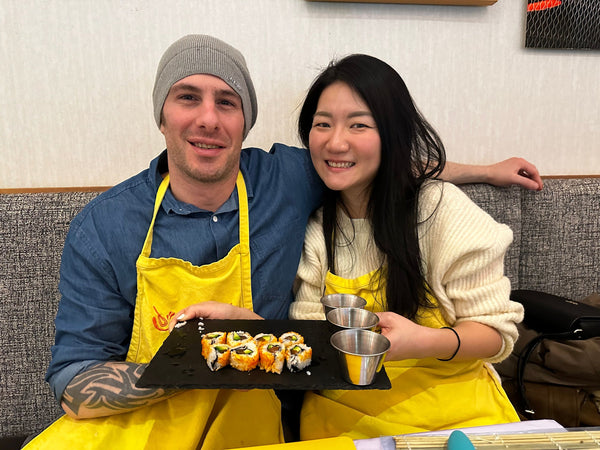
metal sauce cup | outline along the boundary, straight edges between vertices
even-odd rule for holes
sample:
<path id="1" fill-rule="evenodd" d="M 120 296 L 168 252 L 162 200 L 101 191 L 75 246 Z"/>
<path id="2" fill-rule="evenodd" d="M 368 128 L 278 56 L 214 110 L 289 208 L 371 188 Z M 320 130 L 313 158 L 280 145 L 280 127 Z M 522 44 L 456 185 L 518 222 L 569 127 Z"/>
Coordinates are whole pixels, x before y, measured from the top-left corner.
<path id="1" fill-rule="evenodd" d="M 362 329 L 374 331 L 379 321 L 379 317 L 374 313 L 365 309 L 348 307 L 344 307 L 342 308 L 336 308 L 327 313 L 326 317 L 329 323 L 334 326 L 334 331 L 341 329 Z"/>
<path id="2" fill-rule="evenodd" d="M 365 299 L 356 295 L 350 294 L 331 294 L 322 297 L 321 302 L 323 306 L 325 314 L 326 316 L 332 309 L 343 307 L 347 307 L 364 308 L 367 303 Z"/>
<path id="3" fill-rule="evenodd" d="M 385 359 L 385 356 L 390 347 L 390 342 L 385 336 L 371 331 L 359 329 L 346 329 L 333 334 L 330 339 L 330 343 L 336 350 L 341 371 L 345 380 L 354 385 L 370 385 L 374 380 L 376 373 L 380 371 Z"/>

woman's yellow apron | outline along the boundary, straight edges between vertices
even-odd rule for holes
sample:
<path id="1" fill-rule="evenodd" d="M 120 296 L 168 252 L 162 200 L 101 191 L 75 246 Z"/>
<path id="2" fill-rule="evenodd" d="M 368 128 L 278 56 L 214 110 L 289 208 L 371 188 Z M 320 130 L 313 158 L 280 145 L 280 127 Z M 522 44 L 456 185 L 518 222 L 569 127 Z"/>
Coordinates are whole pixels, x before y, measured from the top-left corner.
<path id="1" fill-rule="evenodd" d="M 334 391 L 306 392 L 301 417 L 301 440 L 322 438 L 343 435 L 358 439 L 444 429 L 486 425 L 519 421 L 518 416 L 497 379 L 482 361 L 440 361 L 434 358 L 387 361 L 384 365 L 392 385 L 391 390 Z M 331 273 L 327 273 L 325 294 L 338 293 L 352 293 L 361 296 L 367 300 L 366 308 L 375 312 L 382 311 L 381 302 L 375 300 L 384 298 L 384 289 L 373 289 L 371 281 L 377 275 L 375 271 L 355 279 L 344 279 Z M 419 324 L 436 328 L 448 326 L 438 308 L 426 309 L 419 310 Z"/>
<path id="2" fill-rule="evenodd" d="M 201 448 L 209 450 L 270 444 L 283 442 L 280 414 L 280 403 L 272 390 L 237 391 L 233 390 L 188 390 L 163 401 L 131 412 L 97 419 L 76 420 L 63 416 L 30 442 L 26 449 L 48 448 L 105 449 L 160 449 L 167 448 L 190 449 Z M 245 184 L 240 171 L 237 181 L 239 204 L 239 227 L 240 241 L 223 259 L 204 266 L 195 266 L 188 262 L 174 258 L 150 258 L 154 223 L 169 182 L 168 174 L 161 184 L 156 197 L 153 216 L 142 251 L 136 263 L 138 288 L 131 341 L 126 361 L 148 363 L 168 334 L 168 323 L 174 313 L 190 304 L 208 300 L 224 302 L 252 310 L 248 206 Z"/>

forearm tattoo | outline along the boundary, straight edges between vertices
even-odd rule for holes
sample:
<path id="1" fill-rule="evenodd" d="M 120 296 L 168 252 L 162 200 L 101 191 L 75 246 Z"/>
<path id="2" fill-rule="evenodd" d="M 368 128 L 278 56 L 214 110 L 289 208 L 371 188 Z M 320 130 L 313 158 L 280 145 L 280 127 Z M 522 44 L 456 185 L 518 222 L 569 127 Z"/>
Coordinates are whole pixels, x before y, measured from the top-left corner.
<path id="1" fill-rule="evenodd" d="M 91 368 L 73 378 L 63 393 L 62 402 L 77 415 L 84 408 L 95 410 L 105 409 L 108 415 L 114 412 L 124 412 L 154 403 L 159 399 L 172 394 L 163 389 L 149 388 L 138 388 L 134 385 L 143 372 L 145 365 L 126 362 L 107 362 Z"/>

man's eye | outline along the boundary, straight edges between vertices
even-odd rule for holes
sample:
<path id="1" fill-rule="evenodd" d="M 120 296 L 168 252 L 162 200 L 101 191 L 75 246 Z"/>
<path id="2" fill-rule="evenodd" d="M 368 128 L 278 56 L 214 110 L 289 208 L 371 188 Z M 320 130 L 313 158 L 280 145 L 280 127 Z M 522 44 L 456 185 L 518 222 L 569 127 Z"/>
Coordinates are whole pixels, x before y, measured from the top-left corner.
<path id="1" fill-rule="evenodd" d="M 193 95 L 189 94 L 183 94 L 178 97 L 182 100 L 193 100 L 196 98 Z"/>
<path id="2" fill-rule="evenodd" d="M 222 100 L 218 102 L 218 103 L 224 106 L 233 107 L 237 106 L 236 105 L 233 101 L 227 100 Z"/>

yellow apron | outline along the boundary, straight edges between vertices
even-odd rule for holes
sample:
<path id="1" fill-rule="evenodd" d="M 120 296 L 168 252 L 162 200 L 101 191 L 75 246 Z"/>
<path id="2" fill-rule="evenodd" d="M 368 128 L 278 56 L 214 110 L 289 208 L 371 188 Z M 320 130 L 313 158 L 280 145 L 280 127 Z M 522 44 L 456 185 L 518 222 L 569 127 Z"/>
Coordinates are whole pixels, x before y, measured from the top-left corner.
<path id="1" fill-rule="evenodd" d="M 175 396 L 150 406 L 126 413 L 97 419 L 74 420 L 64 415 L 30 442 L 26 449 L 50 448 L 105 449 L 162 449 L 168 447 L 182 449 L 220 449 L 279 443 L 283 442 L 279 401 L 272 390 L 186 390 Z M 239 204 L 239 227 L 240 241 L 223 259 L 204 266 L 195 266 L 188 262 L 174 258 L 150 259 L 154 223 L 169 182 L 168 174 L 158 189 L 152 219 L 142 251 L 136 263 L 138 288 L 131 341 L 126 360 L 141 363 L 149 362 L 168 334 L 168 322 L 175 312 L 190 304 L 210 300 L 225 302 L 252 310 L 248 206 L 245 184 L 240 171 L 237 181 Z"/>
<path id="2" fill-rule="evenodd" d="M 392 385 L 391 390 L 336 391 L 306 392 L 301 415 L 301 440 L 326 438 L 343 435 L 356 439 L 372 438 L 387 435 L 395 435 L 426 431 L 513 422 L 519 421 L 518 416 L 500 384 L 487 365 L 480 360 L 470 361 L 440 361 L 435 358 L 427 358 L 385 362 L 385 368 Z M 338 293 L 355 293 L 367 300 L 366 308 L 375 312 L 381 311 L 381 302 L 374 299 L 385 299 L 384 289 L 371 289 L 375 271 L 355 279 L 344 279 L 331 273 L 327 273 L 325 294 Z M 425 309 L 419 310 L 418 323 L 425 326 L 436 328 L 448 326 L 438 308 Z"/>

